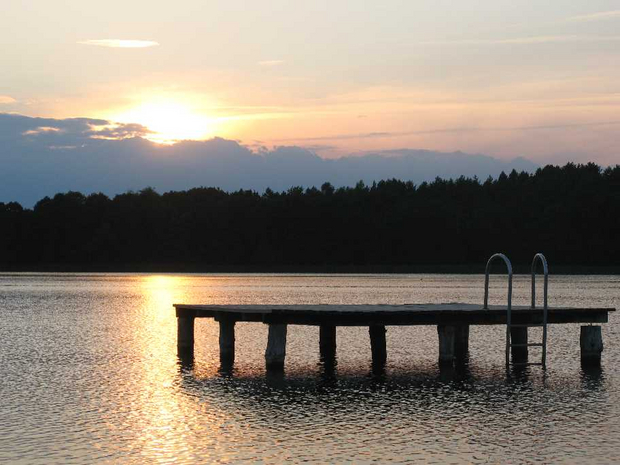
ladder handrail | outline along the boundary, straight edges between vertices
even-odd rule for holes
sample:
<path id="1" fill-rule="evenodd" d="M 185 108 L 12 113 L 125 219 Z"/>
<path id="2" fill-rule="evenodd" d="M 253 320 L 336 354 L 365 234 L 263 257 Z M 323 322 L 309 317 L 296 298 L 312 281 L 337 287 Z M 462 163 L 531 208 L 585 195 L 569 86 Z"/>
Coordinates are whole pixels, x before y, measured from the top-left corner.
<path id="1" fill-rule="evenodd" d="M 512 285 L 513 272 L 511 263 L 507 256 L 501 253 L 496 253 L 490 257 L 487 263 L 485 273 L 485 286 L 484 305 L 483 309 L 488 309 L 489 280 L 490 276 L 490 268 L 493 261 L 499 258 L 503 260 L 507 267 L 508 275 L 507 323 L 506 336 L 506 366 L 509 367 L 510 356 L 511 334 L 510 330 L 511 322 Z"/>
<path id="2" fill-rule="evenodd" d="M 548 311 L 548 264 L 545 256 L 541 253 L 537 253 L 533 258 L 531 270 L 532 282 L 532 292 L 531 307 L 532 309 L 536 308 L 535 294 L 536 292 L 535 282 L 536 272 L 536 265 L 539 260 L 542 263 L 544 276 L 543 295 L 543 334 L 542 365 L 544 370 L 546 366 L 546 353 L 547 333 Z"/>
<path id="3" fill-rule="evenodd" d="M 513 272 L 511 263 L 507 256 L 501 253 L 496 253 L 490 257 L 487 263 L 485 273 L 485 287 L 484 304 L 483 309 L 488 309 L 489 282 L 490 272 L 490 267 L 492 263 L 495 259 L 500 258 L 504 261 L 507 267 L 508 275 L 508 318 L 510 318 L 510 314 L 512 298 L 512 284 Z"/>
<path id="4" fill-rule="evenodd" d="M 531 267 L 532 285 L 532 292 L 531 307 L 532 309 L 536 308 L 535 296 L 536 292 L 535 282 L 536 276 L 536 266 L 538 260 L 542 263 L 544 276 L 544 282 L 543 291 L 544 295 L 543 300 L 544 300 L 543 307 L 546 311 L 548 303 L 548 265 L 547 261 L 545 257 L 542 253 L 537 253 L 534 257 Z"/>

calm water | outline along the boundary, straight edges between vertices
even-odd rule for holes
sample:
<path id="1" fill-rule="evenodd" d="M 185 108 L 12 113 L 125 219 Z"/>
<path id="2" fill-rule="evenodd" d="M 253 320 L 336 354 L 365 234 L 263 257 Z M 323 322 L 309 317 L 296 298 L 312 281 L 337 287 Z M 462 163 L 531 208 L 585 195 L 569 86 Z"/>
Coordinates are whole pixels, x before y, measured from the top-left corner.
<path id="1" fill-rule="evenodd" d="M 620 462 L 620 350 L 617 317 L 602 329 L 605 345 L 602 370 L 584 373 L 579 364 L 579 325 L 559 325 L 550 327 L 547 373 L 535 367 L 521 375 L 507 374 L 504 365 L 504 327 L 475 327 L 471 329 L 469 365 L 456 373 L 441 372 L 437 365 L 437 336 L 435 327 L 388 327 L 388 363 L 385 376 L 372 377 L 367 328 L 339 328 L 336 374 L 326 373 L 318 356 L 318 328 L 289 327 L 285 376 L 267 376 L 264 369 L 265 326 L 252 323 L 237 324 L 237 362 L 232 374 L 218 373 L 217 325 L 204 319 L 197 322 L 194 367 L 181 367 L 176 356 L 176 321 L 171 303 L 369 303 L 482 302 L 483 276 L 425 275 L 358 275 L 354 276 L 268 275 L 0 274 L 0 462 L 37 464 L 106 462 L 110 463 L 369 462 L 488 463 L 511 462 Z M 620 276 L 577 277 L 551 276 L 550 305 L 620 307 Z M 515 304 L 529 303 L 528 277 L 516 276 Z M 492 303 L 504 303 L 505 295 L 502 279 L 493 277 Z"/>

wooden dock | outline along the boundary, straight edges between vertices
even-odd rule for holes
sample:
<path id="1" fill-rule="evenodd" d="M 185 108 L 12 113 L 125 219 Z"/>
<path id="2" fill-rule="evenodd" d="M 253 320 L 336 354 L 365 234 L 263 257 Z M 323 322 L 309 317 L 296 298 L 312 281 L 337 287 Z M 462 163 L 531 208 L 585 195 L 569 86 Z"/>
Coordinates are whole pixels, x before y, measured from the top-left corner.
<path id="1" fill-rule="evenodd" d="M 436 325 L 438 331 L 439 365 L 450 365 L 465 357 L 469 349 L 469 326 L 474 325 L 507 325 L 507 306 L 490 306 L 486 310 L 480 305 L 461 303 L 440 304 L 370 305 L 193 305 L 175 304 L 178 327 L 178 349 L 180 355 L 194 354 L 194 318 L 212 318 L 219 322 L 220 359 L 223 366 L 231 366 L 235 356 L 235 322 L 257 322 L 269 325 L 269 334 L 265 355 L 267 370 L 281 370 L 284 366 L 286 351 L 287 325 L 311 325 L 320 327 L 320 355 L 328 360 L 336 356 L 336 326 L 368 326 L 373 366 L 383 366 L 387 360 L 386 339 L 386 326 L 397 325 Z M 528 354 L 528 325 L 541 325 L 544 313 L 540 308 L 512 307 L 512 326 L 510 331 L 513 342 L 519 342 L 512 349 L 512 360 L 527 362 Z M 609 314 L 615 308 L 548 308 L 548 324 L 587 323 L 607 323 Z M 581 327 L 580 341 L 582 364 L 600 364 L 603 346 L 600 326 L 588 326 Z"/>

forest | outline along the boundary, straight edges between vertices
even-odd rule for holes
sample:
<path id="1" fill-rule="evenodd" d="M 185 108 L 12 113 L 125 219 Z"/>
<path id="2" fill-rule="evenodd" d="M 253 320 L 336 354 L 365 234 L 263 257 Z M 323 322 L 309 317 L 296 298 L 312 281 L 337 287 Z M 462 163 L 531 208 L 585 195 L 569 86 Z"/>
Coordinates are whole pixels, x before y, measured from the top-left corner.
<path id="1" fill-rule="evenodd" d="M 533 173 L 515 171 L 482 181 L 475 178 L 441 179 L 418 185 L 398 180 L 386 180 L 367 185 L 337 188 L 326 182 L 319 188 L 292 187 L 281 193 L 268 189 L 262 194 L 247 189 L 229 193 L 209 186 L 161 194 L 150 188 L 113 196 L 69 192 L 43 198 L 30 210 L 14 202 L 0 204 L 0 270 L 45 271 L 366 271 L 483 271 L 487 258 L 494 252 L 504 252 L 525 272 L 535 252 L 544 252 L 552 268 L 575 272 L 600 267 L 620 271 L 620 165 L 604 169 L 593 163 L 581 165 L 570 163 L 564 166 L 546 166 Z"/>

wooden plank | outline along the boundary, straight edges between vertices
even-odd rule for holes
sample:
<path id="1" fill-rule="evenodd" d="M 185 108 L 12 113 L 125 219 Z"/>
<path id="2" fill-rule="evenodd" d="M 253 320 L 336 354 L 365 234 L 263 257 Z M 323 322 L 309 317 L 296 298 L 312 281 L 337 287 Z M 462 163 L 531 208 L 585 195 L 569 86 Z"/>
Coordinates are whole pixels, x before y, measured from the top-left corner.
<path id="1" fill-rule="evenodd" d="M 506 306 L 492 306 L 488 309 L 482 309 L 480 305 L 459 303 L 444 304 L 372 305 L 183 305 L 179 304 L 175 305 L 177 316 L 182 317 L 190 316 L 219 319 L 229 317 L 239 321 L 256 321 L 272 324 L 355 326 L 396 325 L 466 325 L 470 324 L 483 325 L 506 324 Z M 616 310 L 613 308 L 550 308 L 548 320 L 549 324 L 569 323 L 608 323 L 608 313 Z M 525 307 L 513 307 L 513 324 L 536 324 L 542 322 L 542 310 Z"/>
<path id="2" fill-rule="evenodd" d="M 229 312 L 233 311 L 239 313 L 271 313 L 285 310 L 289 311 L 320 312 L 330 311 L 343 313 L 356 312 L 382 312 L 423 311 L 447 311 L 451 310 L 466 311 L 506 311 L 506 305 L 490 305 L 488 309 L 483 309 L 481 304 L 460 303 L 423 304 L 403 304 L 397 305 L 375 304 L 336 304 L 300 305 L 211 305 L 185 304 L 174 304 L 175 309 L 188 310 L 196 310 Z M 614 308 L 592 307 L 585 308 L 572 307 L 550 307 L 550 310 L 575 310 L 579 309 L 616 311 Z M 533 309 L 528 306 L 512 306 L 513 311 L 527 310 L 532 311 L 540 311 L 540 308 Z"/>

